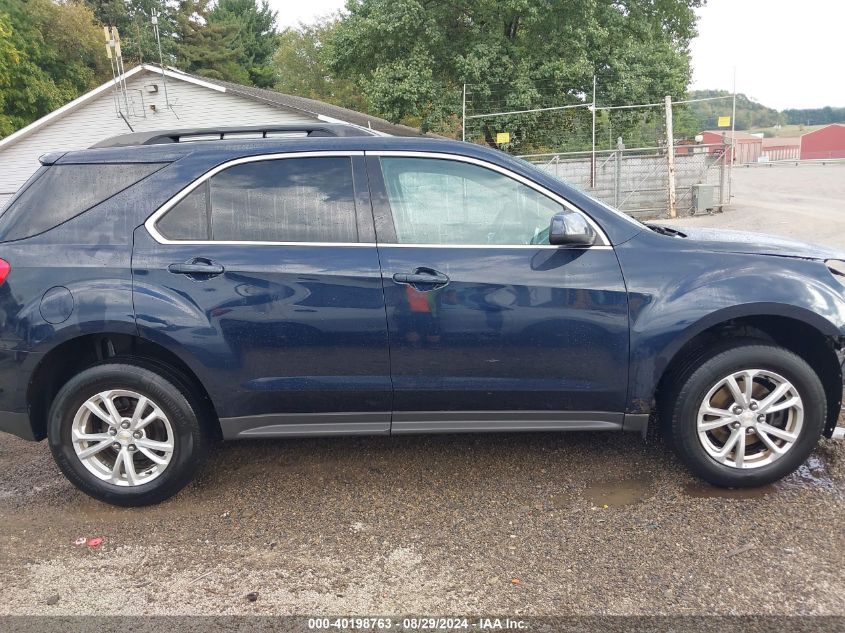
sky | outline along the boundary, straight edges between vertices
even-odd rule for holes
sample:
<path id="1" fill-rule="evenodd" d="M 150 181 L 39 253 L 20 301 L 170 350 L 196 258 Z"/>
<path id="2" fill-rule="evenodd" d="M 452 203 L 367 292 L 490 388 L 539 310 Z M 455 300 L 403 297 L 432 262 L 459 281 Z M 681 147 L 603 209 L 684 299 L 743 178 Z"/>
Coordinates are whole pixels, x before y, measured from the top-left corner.
<path id="1" fill-rule="evenodd" d="M 279 29 L 296 26 L 301 22 L 308 23 L 312 22 L 317 18 L 338 11 L 346 5 L 345 0 L 269 0 L 270 8 L 278 12 L 277 23 Z"/>
<path id="2" fill-rule="evenodd" d="M 845 71 L 843 67 L 845 32 L 845 0 L 709 0 L 704 8 L 699 10 L 699 35 L 691 45 L 693 72 L 692 88 L 732 90 L 733 74 L 736 66 L 736 89 L 765 105 L 777 109 L 822 107 L 827 105 L 845 107 Z M 339 10 L 345 5 L 345 0 L 269 0 L 272 8 L 278 11 L 278 23 L 280 28 L 296 25 Z"/>
<path id="3" fill-rule="evenodd" d="M 845 106 L 845 71 L 843 67 L 845 32 L 845 2 L 840 0 L 709 0 L 706 7 L 699 10 L 698 36 L 691 46 L 693 70 L 692 88 L 732 89 L 734 65 L 736 69 L 737 92 L 744 93 L 764 105 L 778 109 L 832 106 Z"/>

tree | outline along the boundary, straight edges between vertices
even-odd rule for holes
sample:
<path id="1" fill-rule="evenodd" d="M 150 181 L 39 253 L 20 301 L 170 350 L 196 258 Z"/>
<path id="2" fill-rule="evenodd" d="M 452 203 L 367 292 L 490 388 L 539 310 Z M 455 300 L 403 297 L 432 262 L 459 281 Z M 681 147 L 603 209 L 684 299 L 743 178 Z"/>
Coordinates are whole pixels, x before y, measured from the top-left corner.
<path id="1" fill-rule="evenodd" d="M 245 70 L 249 78 L 249 83 L 262 87 L 272 86 L 276 79 L 275 69 L 271 63 L 278 41 L 275 29 L 276 12 L 270 10 L 267 0 L 261 0 L 260 7 L 255 0 L 220 0 L 208 14 L 208 28 L 220 27 L 235 34 L 239 55 L 234 61 Z"/>
<path id="2" fill-rule="evenodd" d="M 4 0 L 0 14 L 0 101 L 2 108 L 0 119 L 0 135 L 4 135 L 41 117 L 103 82 L 110 76 L 101 26 L 97 24 L 90 8 L 82 3 L 72 1 L 55 3 L 50 0 Z"/>
<path id="3" fill-rule="evenodd" d="M 127 67 L 136 63 L 149 62 L 159 63 L 160 59 L 159 52 L 152 25 L 152 17 L 157 15 L 163 59 L 165 64 L 174 63 L 176 51 L 176 24 L 174 16 L 178 8 L 177 0 L 84 0 L 87 5 L 91 7 L 98 21 L 105 25 L 116 26 L 121 38 L 121 45 L 124 62 Z"/>
<path id="4" fill-rule="evenodd" d="M 243 45 L 239 42 L 237 28 L 230 22 L 222 22 L 210 23 L 209 18 L 209 0 L 181 0 L 175 19 L 177 26 L 178 39 L 177 50 L 177 63 L 182 70 L 211 78 L 241 83 L 250 83 L 249 73 L 239 62 L 244 56 Z"/>
<path id="5" fill-rule="evenodd" d="M 15 128 L 15 122 L 11 114 L 11 104 L 7 103 L 10 99 L 10 90 L 14 84 L 15 78 L 15 67 L 21 62 L 21 54 L 11 41 L 12 27 L 9 15 L 0 13 L 0 138 L 12 133 Z"/>
<path id="6" fill-rule="evenodd" d="M 334 73 L 362 85 L 375 111 L 393 121 L 418 122 L 424 129 L 442 129 L 461 109 L 462 83 L 470 84 L 476 98 L 493 102 L 501 109 L 526 109 L 541 103 L 557 105 L 583 103 L 591 98 L 593 75 L 598 76 L 598 101 L 607 104 L 658 102 L 665 94 L 683 95 L 690 76 L 688 45 L 695 32 L 694 10 L 703 0 L 467 0 L 445 3 L 416 0 L 348 0 L 348 16 L 341 21 L 329 43 L 328 62 Z M 514 150 L 536 145 L 542 116 L 525 115 L 479 121 L 478 134 L 489 143 L 497 126 L 511 130 Z M 614 114 L 621 133 L 628 114 Z"/>
<path id="7" fill-rule="evenodd" d="M 328 69 L 326 57 L 327 44 L 337 27 L 339 16 L 332 16 L 318 21 L 313 24 L 283 30 L 279 35 L 279 44 L 273 59 L 276 68 L 275 72 L 278 78 L 274 88 L 284 93 L 322 100 L 337 105 L 363 111 L 367 109 L 366 99 L 352 81 L 334 76 Z"/>
<path id="8" fill-rule="evenodd" d="M 792 124 L 813 125 L 845 122 L 845 107 L 833 107 L 827 106 L 822 108 L 806 109 L 789 109 L 782 111 L 787 123 Z"/>
<path id="9" fill-rule="evenodd" d="M 689 107 L 698 120 L 699 130 L 716 128 L 719 117 L 731 116 L 732 108 L 732 94 L 724 90 L 698 90 L 689 92 L 690 99 L 704 98 L 710 100 L 691 103 Z M 786 117 L 776 110 L 765 106 L 740 93 L 736 95 L 736 113 L 735 128 L 741 130 L 763 127 L 772 127 L 786 122 Z M 713 97 L 722 97 L 717 100 Z"/>

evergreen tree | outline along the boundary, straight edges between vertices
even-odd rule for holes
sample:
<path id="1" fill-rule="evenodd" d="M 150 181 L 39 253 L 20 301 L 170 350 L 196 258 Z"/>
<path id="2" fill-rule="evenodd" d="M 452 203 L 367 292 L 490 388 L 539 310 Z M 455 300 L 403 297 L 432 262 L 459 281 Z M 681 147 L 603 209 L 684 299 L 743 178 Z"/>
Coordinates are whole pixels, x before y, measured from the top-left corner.
<path id="1" fill-rule="evenodd" d="M 276 13 L 270 10 L 267 0 L 261 0 L 260 7 L 255 0 L 219 0 L 208 14 L 208 28 L 220 28 L 227 33 L 235 32 L 238 45 L 238 55 L 234 60 L 248 75 L 248 83 L 263 87 L 271 86 L 275 81 L 275 69 L 270 62 L 278 44 L 278 37 L 275 31 Z"/>
<path id="2" fill-rule="evenodd" d="M 177 65 L 182 70 L 211 78 L 249 84 L 251 79 L 248 70 L 241 64 L 245 55 L 243 46 L 239 39 L 239 32 L 236 25 L 228 21 L 212 22 L 209 18 L 209 0 L 181 0 L 175 19 L 177 27 Z"/>

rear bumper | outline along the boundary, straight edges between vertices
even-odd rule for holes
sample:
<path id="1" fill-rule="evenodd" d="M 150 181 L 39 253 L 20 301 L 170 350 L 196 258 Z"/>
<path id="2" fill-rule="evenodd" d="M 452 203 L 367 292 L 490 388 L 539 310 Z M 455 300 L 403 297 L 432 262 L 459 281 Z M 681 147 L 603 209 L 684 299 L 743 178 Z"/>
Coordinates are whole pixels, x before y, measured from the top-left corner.
<path id="1" fill-rule="evenodd" d="M 10 433 L 23 439 L 33 441 L 37 440 L 33 432 L 29 417 L 27 413 L 20 413 L 4 411 L 0 411 L 0 432 Z"/>
<path id="2" fill-rule="evenodd" d="M 4 348 L 8 345 L 16 345 L 16 342 L 0 341 L 0 432 L 6 432 L 28 440 L 34 441 L 42 438 L 35 435 L 30 421 L 26 393 L 34 365 L 42 358 L 40 354 Z"/>

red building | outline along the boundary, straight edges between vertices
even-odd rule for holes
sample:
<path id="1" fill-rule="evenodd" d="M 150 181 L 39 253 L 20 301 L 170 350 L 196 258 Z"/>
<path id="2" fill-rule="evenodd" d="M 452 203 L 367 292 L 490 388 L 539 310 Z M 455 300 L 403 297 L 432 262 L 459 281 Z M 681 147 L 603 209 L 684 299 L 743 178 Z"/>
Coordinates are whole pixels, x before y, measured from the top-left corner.
<path id="1" fill-rule="evenodd" d="M 801 141 L 800 137 L 777 137 L 773 138 L 762 138 L 762 150 L 764 159 L 771 162 L 785 160 L 796 160 L 800 159 L 800 147 Z"/>
<path id="2" fill-rule="evenodd" d="M 845 124 L 835 123 L 804 134 L 801 138 L 800 151 L 800 158 L 804 160 L 845 158 Z"/>
<path id="3" fill-rule="evenodd" d="M 733 159 L 735 163 L 757 163 L 762 153 L 762 137 L 739 131 L 733 132 L 733 143 L 731 143 L 732 134 L 730 130 L 711 130 L 702 132 L 703 144 L 711 146 L 710 153 L 714 155 L 721 151 L 720 145 L 725 144 L 730 146 L 727 150 L 729 160 L 732 153 L 736 153 Z"/>

